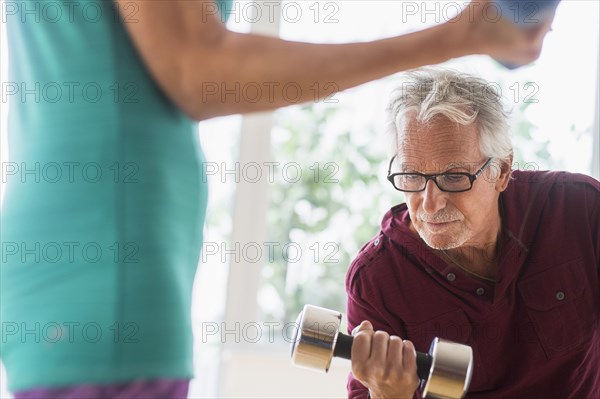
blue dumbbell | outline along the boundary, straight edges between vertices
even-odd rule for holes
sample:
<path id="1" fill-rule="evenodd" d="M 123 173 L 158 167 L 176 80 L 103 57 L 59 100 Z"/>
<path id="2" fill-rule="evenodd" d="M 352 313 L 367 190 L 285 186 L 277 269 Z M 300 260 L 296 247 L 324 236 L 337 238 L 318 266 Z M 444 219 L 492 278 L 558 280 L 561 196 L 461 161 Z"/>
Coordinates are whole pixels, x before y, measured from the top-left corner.
<path id="1" fill-rule="evenodd" d="M 544 21 L 551 16 L 561 0 L 494 0 L 494 3 L 497 7 L 503 18 L 525 29 L 534 27 Z M 510 64 L 502 62 L 500 63 L 509 69 L 514 69 L 520 67 L 521 65 Z"/>

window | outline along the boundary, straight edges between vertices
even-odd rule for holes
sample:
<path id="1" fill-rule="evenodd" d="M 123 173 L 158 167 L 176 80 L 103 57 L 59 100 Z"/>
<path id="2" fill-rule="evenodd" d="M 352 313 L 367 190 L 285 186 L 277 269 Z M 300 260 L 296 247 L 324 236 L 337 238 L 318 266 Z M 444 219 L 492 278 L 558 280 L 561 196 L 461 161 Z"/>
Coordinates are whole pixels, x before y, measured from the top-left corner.
<path id="1" fill-rule="evenodd" d="M 266 318 L 292 321 L 305 302 L 341 310 L 345 308 L 344 282 L 345 272 L 359 248 L 378 231 L 381 218 L 388 208 L 403 201 L 400 193 L 390 191 L 384 170 L 387 165 L 386 141 L 383 134 L 384 109 L 390 90 L 399 84 L 399 76 L 395 75 L 334 96 L 333 100 L 278 110 L 273 134 L 273 154 L 280 164 L 297 163 L 304 174 L 300 181 L 282 181 L 270 186 L 269 231 L 273 240 L 302 248 L 302 258 L 296 259 L 290 252 L 264 264 L 262 272 L 263 282 L 257 300 Z M 513 169 L 559 169 L 591 174 L 593 129 L 598 63 L 598 2 L 566 1 L 560 4 L 551 34 L 547 37 L 542 56 L 533 65 L 510 71 L 484 55 L 451 60 L 445 66 L 483 76 L 504 95 L 506 105 L 512 110 L 511 121 L 515 151 Z M 339 41 L 364 40 L 405 32 L 451 17 L 457 2 L 413 3 L 413 7 L 426 7 L 413 15 L 405 2 L 347 2 L 332 5 L 340 22 L 330 25 L 304 21 L 306 25 L 290 23 L 282 18 L 281 36 L 287 39 L 313 41 Z"/>

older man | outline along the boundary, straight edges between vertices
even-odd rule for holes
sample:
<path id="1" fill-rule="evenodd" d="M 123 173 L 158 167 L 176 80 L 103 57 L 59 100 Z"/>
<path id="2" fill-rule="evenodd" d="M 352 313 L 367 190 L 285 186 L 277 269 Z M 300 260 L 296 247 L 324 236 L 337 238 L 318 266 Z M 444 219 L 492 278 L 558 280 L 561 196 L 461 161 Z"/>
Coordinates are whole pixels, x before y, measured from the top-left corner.
<path id="1" fill-rule="evenodd" d="M 563 172 L 511 170 L 512 150 L 508 126 L 499 95 L 479 78 L 443 70 L 426 69 L 411 72 L 412 80 L 396 92 L 390 106 L 390 130 L 395 142 L 387 178 L 396 189 L 405 193 L 406 202 L 392 208 L 384 217 L 380 233 L 364 246 L 350 268 L 346 280 L 349 326 L 355 336 L 348 390 L 350 398 L 418 398 L 414 348 L 427 353 L 431 340 L 437 336 L 472 346 L 474 355 L 474 370 L 468 398 L 600 398 L 600 183 L 588 176 Z"/>

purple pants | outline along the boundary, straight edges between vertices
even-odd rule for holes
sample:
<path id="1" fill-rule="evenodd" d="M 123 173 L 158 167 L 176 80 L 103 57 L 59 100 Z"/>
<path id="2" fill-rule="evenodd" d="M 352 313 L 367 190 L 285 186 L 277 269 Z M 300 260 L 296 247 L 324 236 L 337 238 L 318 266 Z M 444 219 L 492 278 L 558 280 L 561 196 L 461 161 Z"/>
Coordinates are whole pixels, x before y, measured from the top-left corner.
<path id="1" fill-rule="evenodd" d="M 77 385 L 60 388 L 36 388 L 24 391 L 14 392 L 14 399 L 186 399 L 188 393 L 189 379 L 174 380 L 170 379 L 158 379 L 154 380 L 138 380 L 124 383 L 104 385 L 86 384 Z"/>

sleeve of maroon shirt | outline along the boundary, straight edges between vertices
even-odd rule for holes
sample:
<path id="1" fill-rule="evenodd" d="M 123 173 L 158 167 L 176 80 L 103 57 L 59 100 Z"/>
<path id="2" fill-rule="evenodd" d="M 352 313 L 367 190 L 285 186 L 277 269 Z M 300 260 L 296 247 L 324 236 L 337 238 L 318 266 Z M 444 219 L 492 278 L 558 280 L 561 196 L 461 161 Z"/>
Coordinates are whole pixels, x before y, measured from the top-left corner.
<path id="1" fill-rule="evenodd" d="M 376 331 L 381 330 L 394 334 L 393 330 L 385 320 L 380 311 L 369 304 L 363 297 L 367 296 L 364 291 L 365 285 L 369 283 L 361 278 L 361 274 L 359 265 L 365 256 L 362 252 L 355 260 L 350 269 L 346 279 L 347 303 L 348 334 L 364 320 L 370 321 Z M 347 382 L 347 391 L 349 399 L 365 399 L 369 398 L 369 392 L 350 372 Z M 412 399 L 420 399 L 421 396 L 418 390 Z"/>
<path id="2" fill-rule="evenodd" d="M 591 216 L 590 220 L 592 239 L 595 246 L 595 252 L 596 264 L 598 267 L 598 276 L 600 282 L 600 181 L 589 178 L 588 182 L 591 183 L 586 185 L 585 196 L 585 205 L 587 209 L 587 213 Z"/>
<path id="3" fill-rule="evenodd" d="M 589 217 L 589 225 L 591 237 L 591 242 L 594 247 L 593 251 L 595 259 L 595 263 L 598 269 L 598 280 L 600 284 L 600 181 L 586 175 L 578 174 L 572 174 L 572 179 L 582 187 L 582 191 L 576 190 L 570 190 L 567 194 L 571 194 L 575 192 L 581 193 L 574 197 L 569 197 L 569 202 L 575 206 L 582 205 L 584 212 L 583 214 Z"/>

